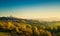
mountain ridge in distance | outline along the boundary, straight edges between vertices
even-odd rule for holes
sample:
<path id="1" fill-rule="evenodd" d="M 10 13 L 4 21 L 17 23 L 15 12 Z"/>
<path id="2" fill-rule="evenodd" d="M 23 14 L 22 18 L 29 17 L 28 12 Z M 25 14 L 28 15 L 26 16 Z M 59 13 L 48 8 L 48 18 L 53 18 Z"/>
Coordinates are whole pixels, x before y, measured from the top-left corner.
<path id="1" fill-rule="evenodd" d="M 0 17 L 0 20 L 12 20 L 16 21 L 21 20 L 32 20 L 43 21 L 48 21 L 46 22 L 53 21 L 60 21 L 60 18 L 56 17 L 46 18 L 34 19 L 27 19 L 21 18 L 13 17 L 9 16 L 11 17 Z"/>
<path id="2" fill-rule="evenodd" d="M 0 21 L 5 21 L 3 22 L 8 21 L 6 22 L 10 21 L 19 23 L 30 24 L 39 24 L 41 23 L 37 20 L 29 19 L 25 19 L 13 17 L 0 17 Z"/>

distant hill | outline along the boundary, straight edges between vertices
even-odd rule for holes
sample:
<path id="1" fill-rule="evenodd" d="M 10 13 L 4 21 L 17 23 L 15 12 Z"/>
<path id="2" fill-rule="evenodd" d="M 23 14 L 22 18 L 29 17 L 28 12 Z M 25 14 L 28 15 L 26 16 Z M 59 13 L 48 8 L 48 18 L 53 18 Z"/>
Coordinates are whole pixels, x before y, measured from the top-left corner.
<path id="1" fill-rule="evenodd" d="M 29 19 L 25 19 L 13 17 L 0 17 L 0 21 L 8 22 L 9 21 L 19 23 L 27 24 L 39 26 L 42 25 L 48 26 L 53 25 L 55 24 L 56 25 L 55 23 L 59 23 L 58 26 L 60 24 L 60 20 L 57 20 L 57 18 L 52 19 L 51 17 L 50 19 L 46 18 L 38 20 Z"/>
<path id="2" fill-rule="evenodd" d="M 0 20 L 9 21 L 19 21 L 19 19 L 18 18 L 10 17 L 0 17 Z"/>
<path id="3" fill-rule="evenodd" d="M 40 21 L 31 19 L 25 19 L 13 17 L 0 17 L 0 21 L 5 21 L 6 22 L 10 21 L 20 23 L 31 24 L 39 24 L 40 25 L 41 24 Z"/>

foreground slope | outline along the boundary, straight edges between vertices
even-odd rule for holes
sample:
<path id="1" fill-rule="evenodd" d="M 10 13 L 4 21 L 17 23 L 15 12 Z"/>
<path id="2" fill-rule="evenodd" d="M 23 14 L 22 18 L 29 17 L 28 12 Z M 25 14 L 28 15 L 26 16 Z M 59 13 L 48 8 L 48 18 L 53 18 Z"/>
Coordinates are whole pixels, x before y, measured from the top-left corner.
<path id="1" fill-rule="evenodd" d="M 60 21 L 53 21 L 53 22 L 41 22 L 37 20 L 30 20 L 30 19 L 21 19 L 21 18 L 15 18 L 15 17 L 0 17 L 0 32 L 1 34 L 0 35 L 3 34 L 3 36 L 7 35 L 6 36 L 9 35 L 9 36 L 60 36 L 60 26 L 56 26 L 56 24 L 58 24 L 59 23 L 60 24 Z M 54 26 L 55 25 L 55 26 Z M 8 34 L 7 34 L 8 33 Z"/>

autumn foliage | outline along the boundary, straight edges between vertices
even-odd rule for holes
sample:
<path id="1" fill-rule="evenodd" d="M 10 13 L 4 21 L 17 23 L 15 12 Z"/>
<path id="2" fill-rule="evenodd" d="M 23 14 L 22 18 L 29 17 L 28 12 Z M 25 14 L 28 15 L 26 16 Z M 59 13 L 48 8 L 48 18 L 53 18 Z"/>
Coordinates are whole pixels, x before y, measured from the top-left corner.
<path id="1" fill-rule="evenodd" d="M 3 21 L 3 20 L 0 20 L 0 32 L 7 32 L 7 33 L 10 33 L 11 36 L 60 36 L 60 26 L 55 26 L 54 27 L 50 25 L 49 26 L 46 26 L 46 25 L 39 25 L 37 23 L 39 23 L 39 22 L 36 23 L 34 24 L 34 23 L 32 24 L 27 23 L 25 20 L 22 20 L 22 22 L 24 22 L 24 23 L 21 23 L 21 22 L 20 23 L 15 21 Z M 43 23 L 46 24 L 49 23 L 49 22 L 40 22 L 40 24 L 43 24 Z M 36 22 L 35 20 L 34 22 Z M 53 23 L 55 23 L 53 22 Z M 50 22 L 51 23 L 51 22 Z M 57 23 L 58 23 L 58 22 Z"/>

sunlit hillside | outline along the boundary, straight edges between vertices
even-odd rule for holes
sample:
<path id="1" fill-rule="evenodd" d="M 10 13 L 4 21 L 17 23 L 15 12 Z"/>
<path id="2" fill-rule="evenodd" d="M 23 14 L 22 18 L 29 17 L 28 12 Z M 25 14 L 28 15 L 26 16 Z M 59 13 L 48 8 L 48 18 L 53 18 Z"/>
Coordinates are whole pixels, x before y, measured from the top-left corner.
<path id="1" fill-rule="evenodd" d="M 37 20 L 29 20 L 31 19 L 27 20 L 29 19 L 24 19 L 12 17 L 0 17 L 0 35 L 3 36 L 60 36 L 60 21 L 55 21 L 49 22 L 43 21 L 45 22 L 41 22 Z"/>

